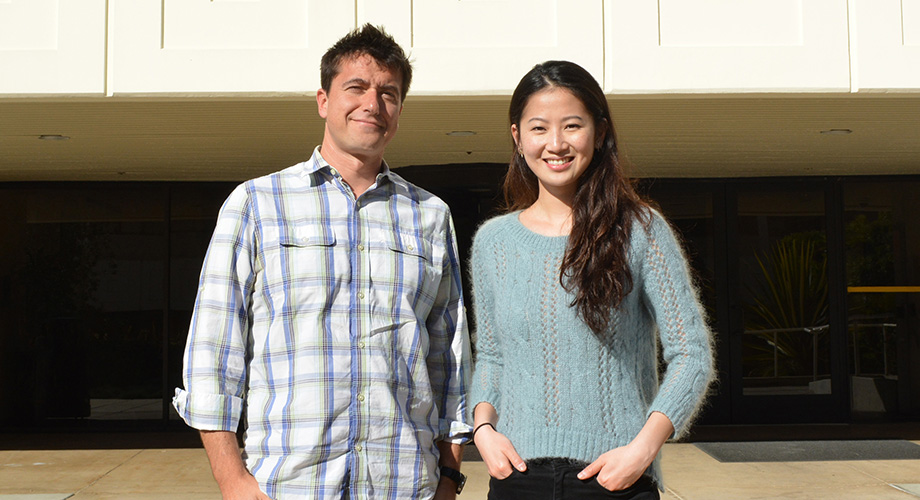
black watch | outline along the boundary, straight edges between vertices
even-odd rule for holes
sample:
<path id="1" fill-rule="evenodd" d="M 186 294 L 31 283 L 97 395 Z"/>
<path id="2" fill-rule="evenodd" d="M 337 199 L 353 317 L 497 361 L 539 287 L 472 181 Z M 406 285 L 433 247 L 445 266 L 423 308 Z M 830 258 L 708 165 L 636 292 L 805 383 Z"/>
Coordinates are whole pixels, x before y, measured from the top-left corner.
<path id="1" fill-rule="evenodd" d="M 458 470 L 445 466 L 440 466 L 440 473 L 442 477 L 446 477 L 450 479 L 455 482 L 457 486 L 456 491 L 457 495 L 461 493 L 466 481 L 467 477 Z"/>

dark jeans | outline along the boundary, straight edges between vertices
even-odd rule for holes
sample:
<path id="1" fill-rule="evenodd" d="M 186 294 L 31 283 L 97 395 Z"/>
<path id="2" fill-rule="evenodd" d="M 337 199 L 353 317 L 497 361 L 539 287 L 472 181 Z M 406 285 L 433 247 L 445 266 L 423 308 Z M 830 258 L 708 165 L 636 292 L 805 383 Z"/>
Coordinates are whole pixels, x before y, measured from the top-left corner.
<path id="1" fill-rule="evenodd" d="M 584 480 L 577 479 L 577 474 L 588 464 L 562 459 L 539 459 L 535 462 L 528 461 L 526 471 L 522 473 L 514 470 L 510 476 L 502 480 L 491 478 L 488 500 L 555 500 L 578 499 L 618 499 L 641 500 L 659 500 L 660 496 L 657 488 L 648 476 L 641 476 L 635 484 L 624 490 L 610 491 L 601 486 L 594 477 Z"/>

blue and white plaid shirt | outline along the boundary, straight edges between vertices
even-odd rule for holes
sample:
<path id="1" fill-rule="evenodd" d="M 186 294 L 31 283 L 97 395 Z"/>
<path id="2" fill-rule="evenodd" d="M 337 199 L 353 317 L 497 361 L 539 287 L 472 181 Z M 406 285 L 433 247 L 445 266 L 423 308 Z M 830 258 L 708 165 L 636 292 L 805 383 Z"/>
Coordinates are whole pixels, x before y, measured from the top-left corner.
<path id="1" fill-rule="evenodd" d="M 468 433 L 466 392 L 470 373 L 469 343 L 453 224 L 446 204 L 391 172 L 385 164 L 374 185 L 357 199 L 339 174 L 320 156 L 318 147 L 310 161 L 240 185 L 223 204 L 204 264 L 184 361 L 184 390 L 178 388 L 173 403 L 184 420 L 196 429 L 234 431 L 245 418 L 244 461 L 267 494 L 275 499 L 296 498 L 339 499 L 344 497 L 367 499 L 432 498 L 439 478 L 437 440 L 462 444 Z"/>

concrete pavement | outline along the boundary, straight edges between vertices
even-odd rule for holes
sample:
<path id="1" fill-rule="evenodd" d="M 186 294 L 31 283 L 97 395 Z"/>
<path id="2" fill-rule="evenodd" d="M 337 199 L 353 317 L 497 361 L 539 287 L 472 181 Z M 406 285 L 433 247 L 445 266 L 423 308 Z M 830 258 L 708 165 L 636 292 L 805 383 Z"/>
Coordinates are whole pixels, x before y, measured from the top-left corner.
<path id="1" fill-rule="evenodd" d="M 141 448 L 79 449 L 42 449 L 0 450 L 0 500 L 151 500 L 158 499 L 219 500 L 220 496 L 212 477 L 204 450 L 199 447 L 181 447 L 159 448 L 154 446 Z M 690 443 L 669 443 L 664 447 L 662 464 L 667 488 L 663 498 L 667 500 L 771 499 L 908 500 L 920 498 L 920 460 L 720 463 Z M 488 477 L 484 464 L 478 461 L 468 461 L 462 466 L 470 481 L 460 500 L 485 500 L 487 491 Z"/>

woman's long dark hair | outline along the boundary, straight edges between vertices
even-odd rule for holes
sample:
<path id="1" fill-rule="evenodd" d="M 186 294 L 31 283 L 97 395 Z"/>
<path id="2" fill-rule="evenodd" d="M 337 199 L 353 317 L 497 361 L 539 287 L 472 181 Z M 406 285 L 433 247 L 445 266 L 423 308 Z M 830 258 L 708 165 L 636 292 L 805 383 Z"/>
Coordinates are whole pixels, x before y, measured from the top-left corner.
<path id="1" fill-rule="evenodd" d="M 612 312 L 632 288 L 633 282 L 627 259 L 630 231 L 635 220 L 649 221 L 649 205 L 636 191 L 632 181 L 622 171 L 615 132 L 606 97 L 595 79 L 579 65 L 566 61 L 548 61 L 536 66 L 523 77 L 513 93 L 509 110 L 509 119 L 519 130 L 523 111 L 531 96 L 540 91 L 552 87 L 564 88 L 579 99 L 592 116 L 596 131 L 604 136 L 588 167 L 579 179 L 573 203 L 572 226 L 560 271 L 560 284 L 575 295 L 572 305 L 595 334 L 599 334 L 607 328 Z M 515 148 L 503 186 L 506 211 L 526 209 L 537 200 L 539 191 L 537 178 Z"/>

